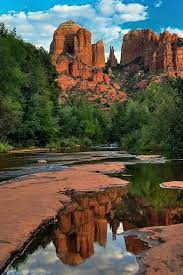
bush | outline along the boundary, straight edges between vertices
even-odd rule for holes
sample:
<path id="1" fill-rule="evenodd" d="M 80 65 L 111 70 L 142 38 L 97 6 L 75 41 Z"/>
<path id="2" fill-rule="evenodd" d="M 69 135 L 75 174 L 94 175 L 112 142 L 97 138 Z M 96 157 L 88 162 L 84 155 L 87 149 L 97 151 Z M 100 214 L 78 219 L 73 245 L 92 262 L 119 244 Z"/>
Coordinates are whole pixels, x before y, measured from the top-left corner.
<path id="1" fill-rule="evenodd" d="M 6 153 L 12 150 L 14 148 L 12 146 L 7 143 L 0 143 L 0 153 Z"/>
<path id="2" fill-rule="evenodd" d="M 82 141 L 82 145 L 84 148 L 88 148 L 92 146 L 92 142 L 91 139 L 90 139 L 86 137 L 86 139 L 85 137 Z"/>

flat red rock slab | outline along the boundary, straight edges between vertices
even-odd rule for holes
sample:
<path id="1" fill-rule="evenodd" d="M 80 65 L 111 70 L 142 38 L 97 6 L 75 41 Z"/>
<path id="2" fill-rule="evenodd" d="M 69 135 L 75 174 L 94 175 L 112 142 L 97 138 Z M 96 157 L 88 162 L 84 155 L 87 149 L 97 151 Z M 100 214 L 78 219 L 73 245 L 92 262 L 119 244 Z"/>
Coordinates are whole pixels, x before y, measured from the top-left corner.
<path id="1" fill-rule="evenodd" d="M 176 225 L 164 226 L 141 229 L 140 231 L 145 232 L 149 232 L 152 239 L 158 239 L 162 242 L 160 245 L 147 250 L 142 258 L 142 261 L 145 267 L 145 274 L 149 274 L 155 275 L 153 274 L 170 275 L 168 274 L 183 275 L 183 224 L 178 224 Z"/>
<path id="2" fill-rule="evenodd" d="M 183 181 L 172 181 L 170 182 L 165 182 L 161 184 L 159 185 L 164 188 L 177 189 L 183 189 Z"/>
<path id="3" fill-rule="evenodd" d="M 27 240 L 31 237 L 33 232 L 42 224 L 55 216 L 59 210 L 63 208 L 66 203 L 70 202 L 71 198 L 63 193 L 67 190 L 86 191 L 93 191 L 111 186 L 127 186 L 128 182 L 118 178 L 114 178 L 95 172 L 106 171 L 120 171 L 124 169 L 124 165 L 120 163 L 104 163 L 100 164 L 92 164 L 77 166 L 56 172 L 40 173 L 18 178 L 5 183 L 0 186 L 0 218 L 1 222 L 0 229 L 0 269 L 5 265 L 13 252 L 21 248 Z"/>
<path id="4" fill-rule="evenodd" d="M 161 155 L 139 155 L 135 157 L 140 160 L 145 160 L 145 161 L 149 160 L 153 160 L 159 158 L 157 159 L 161 158 Z"/>

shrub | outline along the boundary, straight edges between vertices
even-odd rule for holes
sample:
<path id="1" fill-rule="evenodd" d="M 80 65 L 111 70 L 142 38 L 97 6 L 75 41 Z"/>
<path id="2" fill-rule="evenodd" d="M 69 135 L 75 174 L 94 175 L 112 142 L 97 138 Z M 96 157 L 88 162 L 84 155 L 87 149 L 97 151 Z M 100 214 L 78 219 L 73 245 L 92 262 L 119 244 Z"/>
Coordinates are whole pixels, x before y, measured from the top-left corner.
<path id="1" fill-rule="evenodd" d="M 0 143 L 0 153 L 5 153 L 10 151 L 14 148 L 12 146 L 7 143 Z"/>

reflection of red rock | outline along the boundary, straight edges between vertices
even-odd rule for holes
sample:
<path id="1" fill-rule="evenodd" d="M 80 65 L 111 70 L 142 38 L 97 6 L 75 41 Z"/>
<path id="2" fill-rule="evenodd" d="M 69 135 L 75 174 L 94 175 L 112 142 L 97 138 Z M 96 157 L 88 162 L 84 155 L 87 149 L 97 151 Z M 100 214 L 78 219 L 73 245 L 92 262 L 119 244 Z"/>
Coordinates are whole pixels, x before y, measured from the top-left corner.
<path id="1" fill-rule="evenodd" d="M 108 75 L 104 74 L 102 70 L 105 66 L 105 58 L 103 41 L 99 41 L 95 44 L 91 44 L 91 33 L 77 24 L 73 21 L 68 21 L 68 22 L 61 24 L 54 33 L 53 40 L 50 47 L 50 52 L 53 64 L 55 65 L 59 74 L 58 83 L 62 91 L 60 101 L 64 101 L 66 97 L 74 93 L 81 93 L 90 100 L 105 105 L 109 105 L 116 101 L 122 101 L 126 100 L 126 94 L 118 89 L 116 94 L 116 88 L 110 84 L 110 79 Z M 105 90 L 103 95 L 99 94 L 100 90 L 96 88 L 99 83 L 106 85 Z"/>
<path id="2" fill-rule="evenodd" d="M 178 223 L 180 224 L 183 211 L 181 207 L 169 208 L 165 207 L 165 209 L 162 205 L 161 209 L 157 210 L 151 207 L 149 203 L 144 199 L 146 198 L 138 197 L 133 197 L 133 207 L 126 213 L 126 217 L 124 223 L 124 230 L 128 230 L 132 229 L 136 227 L 135 225 L 138 225 L 138 227 L 153 226 L 170 225 Z M 130 205 L 132 201 L 128 201 L 127 204 Z"/>
<path id="3" fill-rule="evenodd" d="M 126 247 L 127 251 L 132 253 L 134 254 L 138 254 L 148 249 L 149 247 L 141 240 L 130 236 L 126 236 L 125 239 Z"/>
<path id="4" fill-rule="evenodd" d="M 65 233 L 69 232 L 71 229 L 71 215 L 66 213 L 67 214 L 63 214 L 62 216 L 62 220 L 61 218 L 60 221 L 59 227 L 63 229 L 61 230 Z"/>
<path id="5" fill-rule="evenodd" d="M 152 209 L 150 209 L 149 219 L 148 224 L 148 226 L 156 226 L 167 225 L 165 226 L 171 225 L 175 223 L 178 223 L 183 212 L 182 208 L 179 207 L 172 209 L 160 209 L 162 210 L 157 212 Z"/>
<path id="6" fill-rule="evenodd" d="M 107 235 L 107 219 L 102 219 L 98 218 L 100 219 L 96 219 L 95 226 L 95 241 L 99 243 L 101 246 L 105 246 L 106 245 Z"/>
<path id="7" fill-rule="evenodd" d="M 155 34 L 149 28 L 144 30 L 134 30 L 129 32 L 128 34 L 124 35 L 121 56 L 121 64 L 128 64 L 132 62 L 138 58 L 141 63 L 145 66 L 143 67 L 152 73 L 154 72 L 156 73 L 160 71 L 168 73 L 168 75 L 173 76 L 183 76 L 183 39 L 179 38 L 176 34 L 171 34 L 167 31 L 159 35 Z"/>
<path id="8" fill-rule="evenodd" d="M 106 216 L 112 209 L 111 203 L 113 200 L 113 206 L 115 206 L 115 202 L 118 202 L 118 197 L 126 193 L 128 189 L 119 187 L 117 188 L 111 188 L 103 192 L 100 192 L 91 196 L 86 196 L 82 197 L 79 195 L 74 196 L 75 202 L 68 207 L 65 213 L 62 213 L 60 219 L 58 229 L 55 230 L 55 235 L 54 242 L 56 249 L 58 257 L 66 264 L 76 265 L 82 263 L 86 259 L 93 255 L 94 251 L 94 241 L 99 243 L 102 247 L 106 245 L 107 237 L 107 220 Z M 111 192 L 114 194 L 110 197 Z"/>
<path id="9" fill-rule="evenodd" d="M 120 221 L 116 219 L 114 219 L 110 221 L 110 227 L 112 231 L 113 239 L 114 241 L 116 238 L 117 230 L 120 225 Z"/>

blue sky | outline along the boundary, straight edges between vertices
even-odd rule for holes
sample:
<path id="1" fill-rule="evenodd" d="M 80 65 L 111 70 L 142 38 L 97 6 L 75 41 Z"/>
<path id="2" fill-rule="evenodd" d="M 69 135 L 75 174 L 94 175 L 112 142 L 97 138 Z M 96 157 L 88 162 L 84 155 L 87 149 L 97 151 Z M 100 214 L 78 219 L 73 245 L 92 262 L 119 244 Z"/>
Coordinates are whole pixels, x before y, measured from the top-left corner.
<path id="1" fill-rule="evenodd" d="M 38 46 L 43 46 L 48 49 L 52 38 L 53 32 L 58 25 L 63 22 L 68 20 L 73 19 L 83 26 L 92 31 L 93 42 L 102 38 L 105 43 L 107 54 L 110 44 L 115 47 L 117 56 L 119 57 L 123 34 L 131 29 L 138 28 L 151 28 L 157 32 L 167 29 L 171 32 L 175 32 L 182 36 L 183 36 L 183 22 L 182 18 L 183 6 L 183 0 L 93 0 L 38 0 L 0 0 L 0 22 L 4 22 L 9 28 L 17 27 L 17 31 L 22 37 L 22 38 L 35 44 Z"/>

